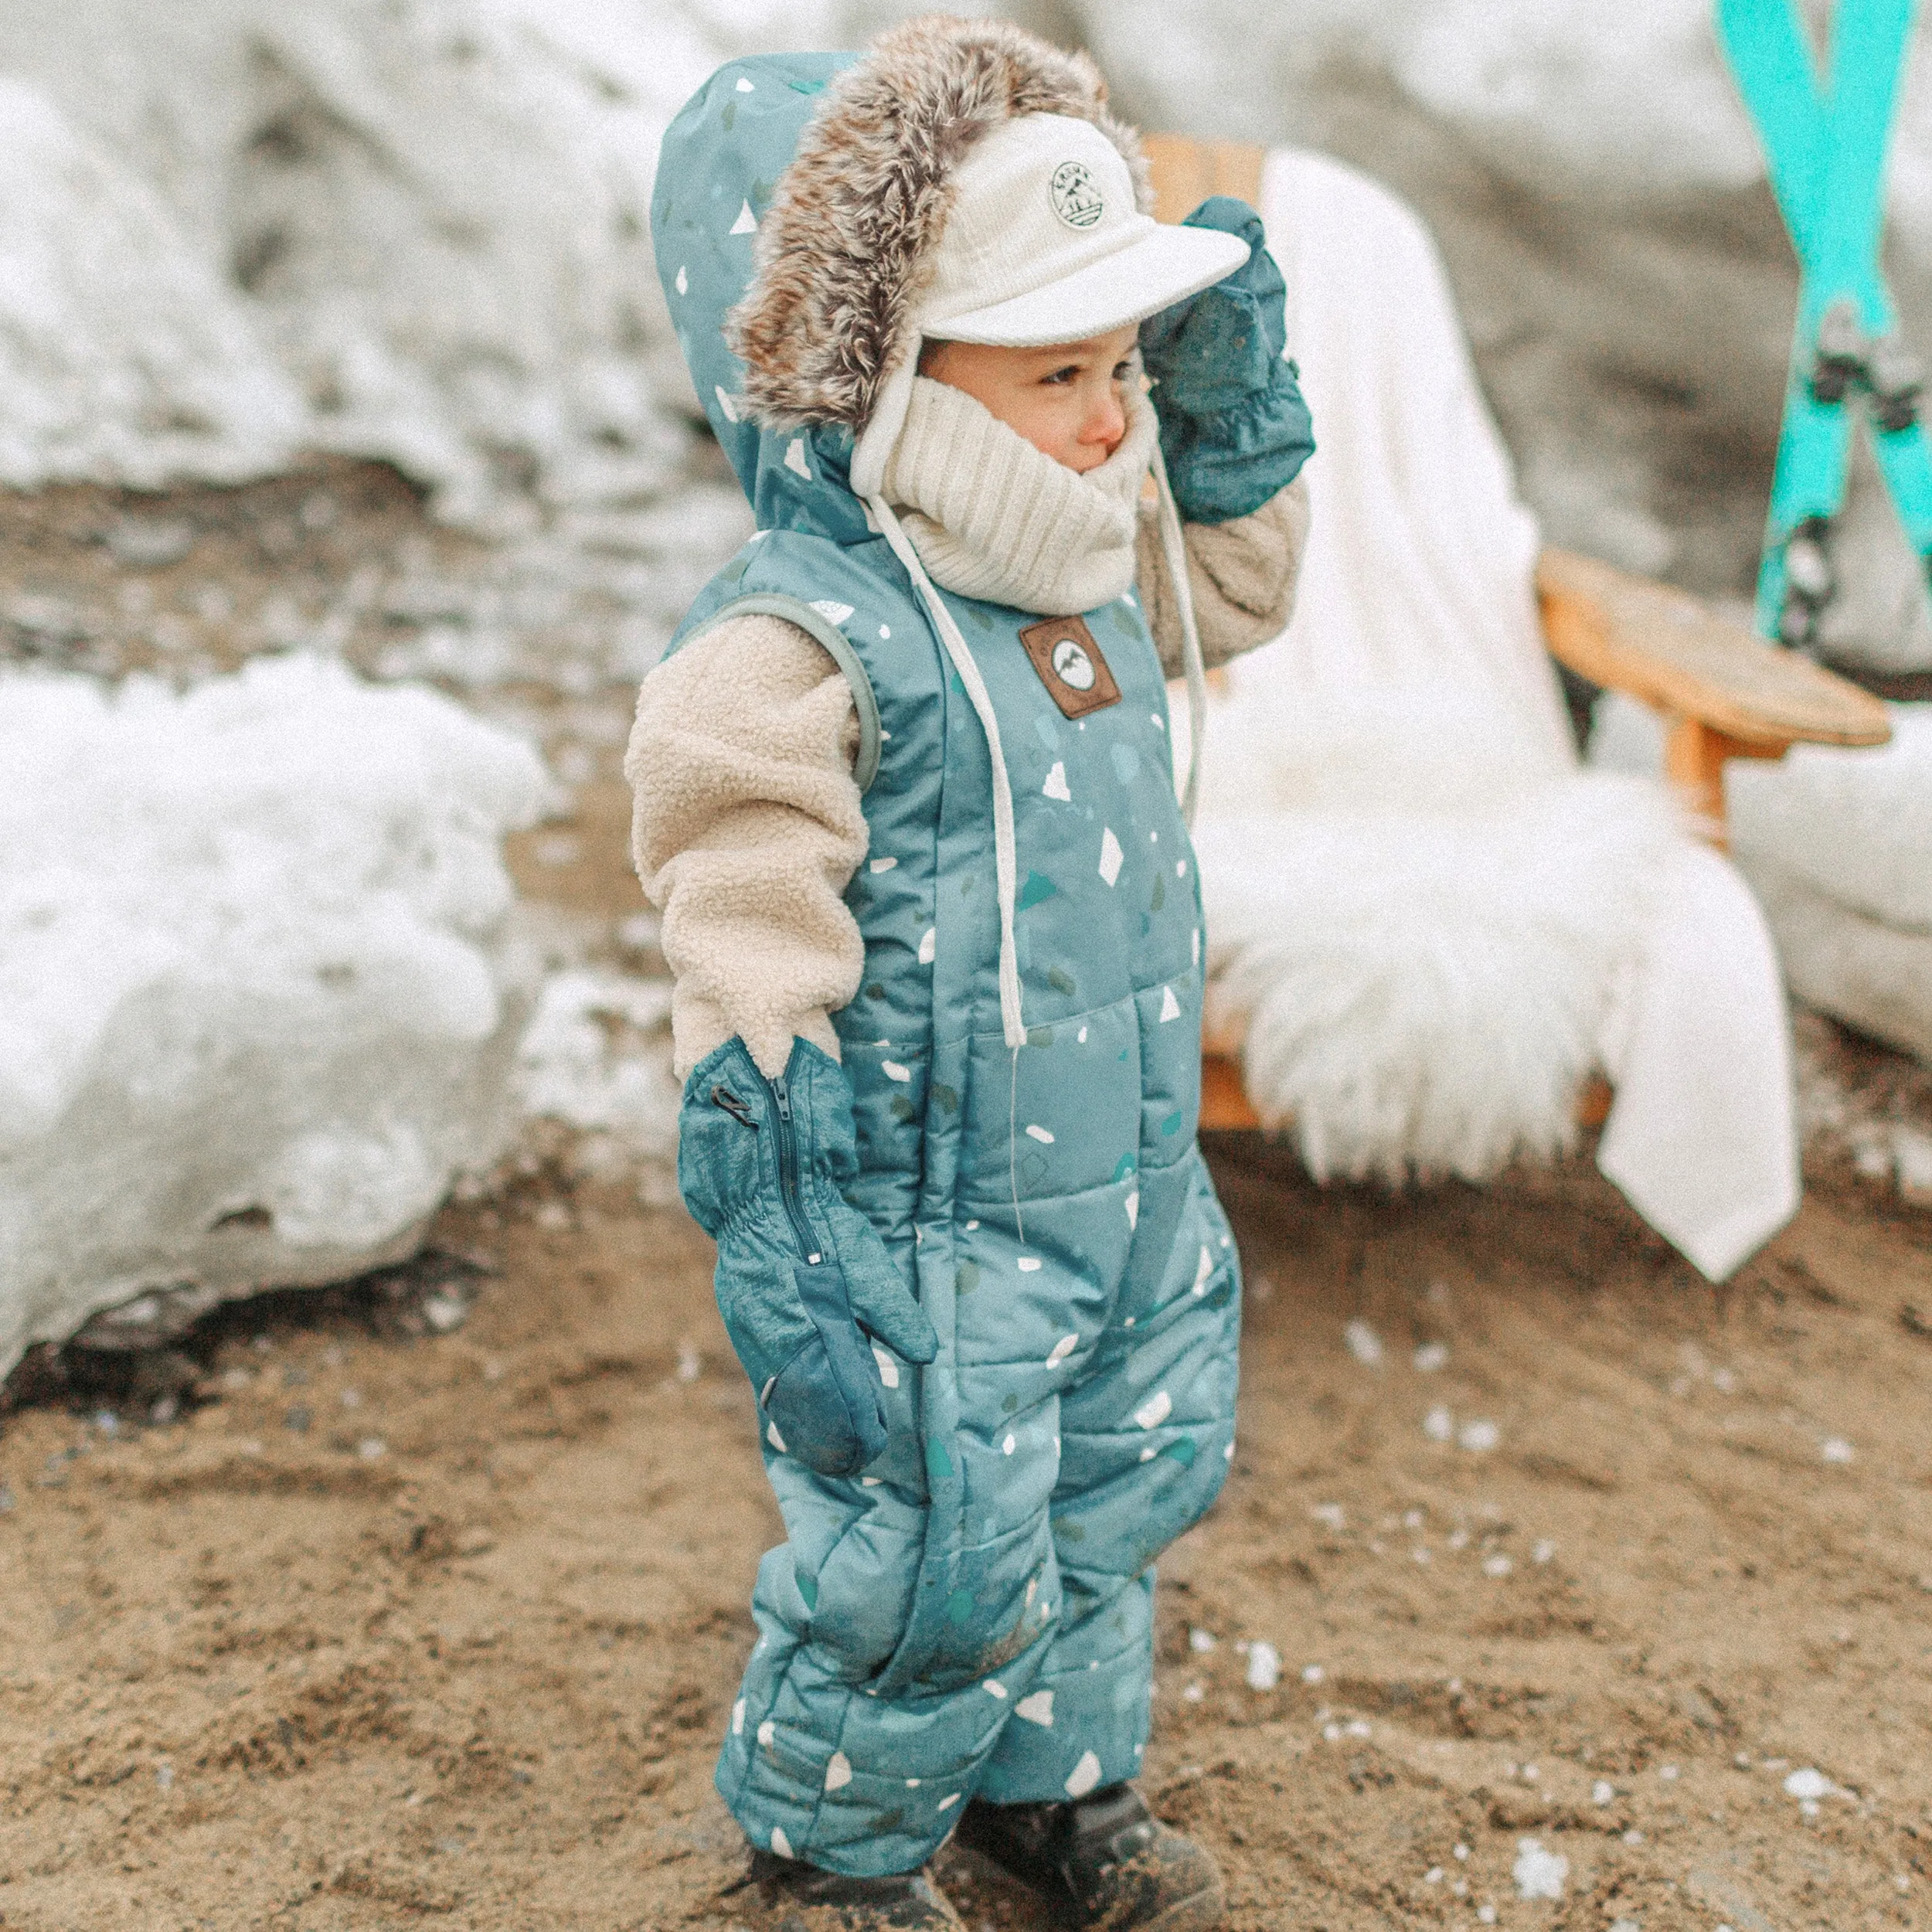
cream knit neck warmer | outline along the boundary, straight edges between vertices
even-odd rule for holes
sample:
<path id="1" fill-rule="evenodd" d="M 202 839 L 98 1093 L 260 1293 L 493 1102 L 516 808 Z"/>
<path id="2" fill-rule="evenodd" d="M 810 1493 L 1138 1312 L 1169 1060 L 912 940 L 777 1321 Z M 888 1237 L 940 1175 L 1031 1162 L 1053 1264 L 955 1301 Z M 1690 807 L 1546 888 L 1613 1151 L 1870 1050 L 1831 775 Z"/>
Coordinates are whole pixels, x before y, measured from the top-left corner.
<path id="1" fill-rule="evenodd" d="M 902 520 L 920 560 L 937 583 L 954 593 L 1046 615 L 1072 615 L 1096 608 L 1122 595 L 1134 583 L 1138 502 L 1158 437 L 1158 418 L 1137 383 L 1127 386 L 1127 432 L 1113 457 L 1083 475 L 1045 454 L 962 390 L 923 376 L 915 380 L 905 422 L 883 479 L 886 502 L 906 509 Z"/>

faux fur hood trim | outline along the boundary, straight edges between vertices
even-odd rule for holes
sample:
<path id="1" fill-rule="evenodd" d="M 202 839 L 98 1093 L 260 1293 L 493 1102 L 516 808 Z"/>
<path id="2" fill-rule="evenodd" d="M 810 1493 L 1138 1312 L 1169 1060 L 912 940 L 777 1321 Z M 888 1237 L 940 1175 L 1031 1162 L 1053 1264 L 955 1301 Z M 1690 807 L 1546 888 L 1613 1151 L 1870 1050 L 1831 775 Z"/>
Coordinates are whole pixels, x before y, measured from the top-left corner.
<path id="1" fill-rule="evenodd" d="M 743 396 L 757 420 L 774 430 L 826 424 L 862 430 L 903 349 L 930 276 L 931 257 L 953 204 L 954 169 L 980 138 L 1009 119 L 1046 113 L 1087 120 L 1103 132 L 1127 160 L 1142 212 L 1152 212 L 1151 182 L 1137 133 L 1107 112 L 1106 85 L 1088 56 L 1065 52 L 1008 22 L 932 14 L 911 20 L 880 36 L 860 60 L 830 82 L 760 222 L 752 284 L 725 321 L 727 344 L 746 365 Z"/>

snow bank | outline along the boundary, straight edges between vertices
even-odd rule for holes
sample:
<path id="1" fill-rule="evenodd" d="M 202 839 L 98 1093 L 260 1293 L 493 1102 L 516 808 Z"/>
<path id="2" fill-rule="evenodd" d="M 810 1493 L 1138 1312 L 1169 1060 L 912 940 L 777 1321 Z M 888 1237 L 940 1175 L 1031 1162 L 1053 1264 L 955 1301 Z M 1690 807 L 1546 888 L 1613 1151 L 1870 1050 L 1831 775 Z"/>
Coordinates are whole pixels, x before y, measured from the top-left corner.
<path id="1" fill-rule="evenodd" d="M 189 250 L 160 197 L 31 88 L 0 75 L 0 482 L 17 487 L 101 475 L 150 487 L 184 472 L 226 481 L 259 472 L 287 460 L 304 413 L 293 386 L 264 351 L 208 265 Z"/>
<path id="2" fill-rule="evenodd" d="M 648 253 L 648 202 L 660 132 L 686 96 L 721 60 L 748 48 L 835 42 L 824 0 L 269 0 L 12 2 L 0 23 L 0 479 L 20 486 L 79 475 L 138 483 L 264 472 L 301 444 L 389 458 L 435 489 L 444 515 L 481 521 L 532 492 L 551 505 L 634 503 L 676 479 L 685 435 L 670 411 L 686 388 Z"/>
<path id="3" fill-rule="evenodd" d="M 1719 56 L 1708 0 L 1641 0 L 1609 9 L 1584 0 L 1306 0 L 1274 9 L 1230 0 L 1024 0 L 992 9 L 1094 49 L 1125 111 L 1147 126 L 1327 150 L 1384 179 L 1417 206 L 1442 242 L 1485 385 L 1549 538 L 1713 594 L 1746 592 L 1753 581 L 1779 422 L 1797 288 L 1796 262 L 1767 187 L 1756 136 Z M 1886 501 L 1867 475 L 1839 547 L 1849 580 L 1826 626 L 1832 642 L 1879 665 L 1932 667 L 1932 619 Z M 1921 32 L 1896 128 L 1888 253 L 1899 304 L 1922 352 L 1932 350 L 1932 35 Z M 869 25 L 917 9 L 875 2 L 858 9 Z"/>
<path id="4" fill-rule="evenodd" d="M 1733 761 L 1726 767 L 1726 801 L 1734 857 L 1763 904 L 1789 987 L 1803 1002 L 1932 1064 L 1932 704 L 1890 706 L 1895 737 L 1888 747 L 1863 750 L 1798 745 L 1779 762 Z M 1655 716 L 1628 696 L 1610 693 L 1598 705 L 1589 760 L 1602 770 L 1655 775 L 1662 770 L 1662 729 Z"/>
<path id="5" fill-rule="evenodd" d="M 1895 736 L 1890 746 L 1867 751 L 1798 746 L 1777 764 L 1733 764 L 1726 780 L 1735 853 L 1765 906 L 1792 990 L 1809 1003 L 1932 1064 L 1932 704 L 1892 706 Z"/>
<path id="6" fill-rule="evenodd" d="M 672 1070 L 672 983 L 594 965 L 577 965 L 553 973 L 546 980 L 517 1054 L 516 1087 L 521 1105 L 532 1120 L 554 1121 L 575 1132 L 568 1158 L 571 1172 L 589 1179 L 631 1180 L 645 1201 L 662 1205 L 676 1199 L 675 1162 L 682 1085 Z"/>
<path id="7" fill-rule="evenodd" d="M 264 661 L 183 695 L 138 682 L 111 698 L 83 679 L 19 674 L 0 678 L 0 847 L 9 856 L 0 883 L 0 1373 L 34 1340 L 64 1338 L 94 1312 L 155 1288 L 190 1284 L 213 1296 L 349 1274 L 405 1253 L 457 1171 L 488 1165 L 515 1126 L 510 1069 L 525 1009 L 505 936 L 514 894 L 498 850 L 504 832 L 533 822 L 551 798 L 549 779 L 526 743 L 424 690 L 370 689 L 315 658 Z"/>

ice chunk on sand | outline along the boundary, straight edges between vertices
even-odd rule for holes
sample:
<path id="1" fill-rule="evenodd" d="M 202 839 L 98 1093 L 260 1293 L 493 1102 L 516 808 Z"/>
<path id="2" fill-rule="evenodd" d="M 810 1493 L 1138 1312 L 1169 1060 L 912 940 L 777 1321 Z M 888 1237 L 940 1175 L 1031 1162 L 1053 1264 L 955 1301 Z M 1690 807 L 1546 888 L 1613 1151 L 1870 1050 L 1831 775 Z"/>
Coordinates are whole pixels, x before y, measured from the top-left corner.
<path id="1" fill-rule="evenodd" d="M 1349 1351 L 1356 1361 L 1366 1366 L 1379 1366 L 1386 1357 L 1384 1345 L 1376 1330 L 1365 1320 L 1359 1318 L 1351 1320 L 1345 1327 L 1344 1338 Z"/>
<path id="2" fill-rule="evenodd" d="M 1512 1872 L 1522 1899 L 1559 1900 L 1563 1897 L 1570 1868 L 1567 1858 L 1545 1850 L 1537 1838 L 1526 1837 L 1519 1840 L 1517 1855 Z"/>
<path id="3" fill-rule="evenodd" d="M 262 662 L 182 695 L 136 681 L 111 697 L 89 680 L 27 673 L 0 677 L 0 1165 L 9 1177 L 0 1213 L 0 1373 L 34 1340 L 62 1341 L 97 1311 L 187 1283 L 213 1299 L 263 1285 L 336 1279 L 406 1254 L 457 1172 L 492 1163 L 514 1124 L 509 1070 L 524 1005 L 507 936 L 514 893 L 498 852 L 501 835 L 546 810 L 550 784 L 529 746 L 425 689 L 371 689 L 339 668 L 303 657 Z"/>

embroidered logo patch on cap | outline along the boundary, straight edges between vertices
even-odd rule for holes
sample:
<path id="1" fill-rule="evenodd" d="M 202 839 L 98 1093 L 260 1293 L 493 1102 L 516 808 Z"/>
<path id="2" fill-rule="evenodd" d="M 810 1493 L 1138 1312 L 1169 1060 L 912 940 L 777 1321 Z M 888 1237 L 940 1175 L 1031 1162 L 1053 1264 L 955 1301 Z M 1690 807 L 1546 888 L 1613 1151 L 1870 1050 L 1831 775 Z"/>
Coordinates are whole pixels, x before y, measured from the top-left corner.
<path id="1" fill-rule="evenodd" d="M 1055 213 L 1063 223 L 1077 230 L 1088 230 L 1099 222 L 1104 213 L 1105 203 L 1099 184 L 1088 168 L 1079 162 L 1069 160 L 1057 166 L 1050 179 L 1049 193 Z"/>

